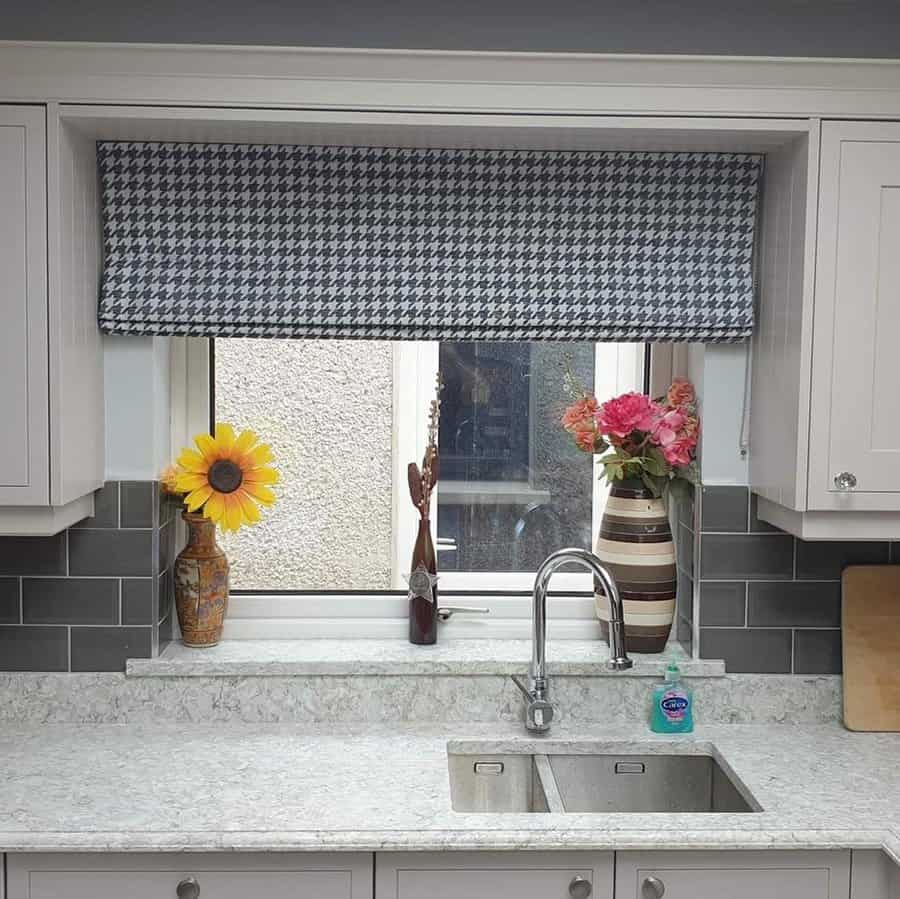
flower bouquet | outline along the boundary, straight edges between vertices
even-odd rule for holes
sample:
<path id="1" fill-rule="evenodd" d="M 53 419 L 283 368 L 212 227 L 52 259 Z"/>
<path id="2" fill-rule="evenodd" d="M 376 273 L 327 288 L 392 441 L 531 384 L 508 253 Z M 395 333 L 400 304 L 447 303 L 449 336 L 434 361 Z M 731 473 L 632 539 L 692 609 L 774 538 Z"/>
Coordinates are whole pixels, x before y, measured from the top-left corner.
<path id="1" fill-rule="evenodd" d="M 637 479 L 657 498 L 682 485 L 699 483 L 696 456 L 700 427 L 693 384 L 685 379 L 676 379 L 663 397 L 654 400 L 644 394 L 629 392 L 599 404 L 593 394 L 581 388 L 575 388 L 577 398 L 565 411 L 561 423 L 581 451 L 599 455 L 605 478 L 611 483 Z"/>

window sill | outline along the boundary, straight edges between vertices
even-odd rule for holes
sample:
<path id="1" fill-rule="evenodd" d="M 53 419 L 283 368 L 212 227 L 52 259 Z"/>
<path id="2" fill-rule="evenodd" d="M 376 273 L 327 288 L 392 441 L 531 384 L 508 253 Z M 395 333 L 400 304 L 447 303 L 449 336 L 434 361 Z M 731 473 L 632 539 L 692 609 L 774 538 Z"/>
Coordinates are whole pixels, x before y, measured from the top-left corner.
<path id="1" fill-rule="evenodd" d="M 323 640 L 245 640 L 227 641 L 208 649 L 191 649 L 174 642 L 156 659 L 130 659 L 127 664 L 127 675 L 133 677 L 186 677 L 356 675 L 425 675 L 433 676 L 462 675 L 503 676 L 526 673 L 531 653 L 531 641 L 514 639 L 449 640 L 431 647 L 413 646 L 404 640 L 390 639 Z M 598 641 L 558 640 L 548 644 L 548 663 L 551 674 L 573 676 L 623 676 L 609 671 L 603 666 L 609 652 L 606 644 Z M 676 662 L 684 675 L 696 677 L 720 677 L 726 673 L 722 660 L 690 659 L 678 643 L 671 643 L 663 653 L 654 655 L 633 654 L 634 668 L 623 675 L 634 677 L 660 677 L 669 661 Z"/>

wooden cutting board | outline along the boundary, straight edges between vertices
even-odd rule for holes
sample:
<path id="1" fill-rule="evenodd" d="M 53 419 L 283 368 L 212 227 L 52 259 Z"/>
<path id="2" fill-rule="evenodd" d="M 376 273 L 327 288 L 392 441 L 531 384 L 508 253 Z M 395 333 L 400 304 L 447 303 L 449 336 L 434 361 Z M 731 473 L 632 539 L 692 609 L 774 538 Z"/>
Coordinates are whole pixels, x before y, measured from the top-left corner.
<path id="1" fill-rule="evenodd" d="M 844 723 L 852 731 L 900 732 L 900 565 L 892 566 L 850 566 L 843 571 L 842 586 L 843 703 Z"/>

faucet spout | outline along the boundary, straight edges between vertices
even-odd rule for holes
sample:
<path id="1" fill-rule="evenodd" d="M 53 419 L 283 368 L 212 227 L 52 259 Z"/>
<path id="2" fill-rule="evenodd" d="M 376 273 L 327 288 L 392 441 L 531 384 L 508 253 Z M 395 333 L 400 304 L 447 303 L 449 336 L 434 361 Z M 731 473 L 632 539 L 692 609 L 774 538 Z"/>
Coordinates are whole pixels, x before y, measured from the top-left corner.
<path id="1" fill-rule="evenodd" d="M 528 688 L 516 681 L 528 701 L 526 709 L 526 729 L 536 732 L 546 732 L 553 717 L 548 697 L 548 685 L 546 655 L 547 594 L 553 573 L 564 564 L 575 563 L 589 570 L 602 586 L 609 600 L 610 612 L 610 657 L 607 663 L 608 668 L 618 671 L 630 669 L 634 662 L 626 655 L 623 605 L 614 577 L 595 554 L 580 548 L 567 548 L 553 553 L 542 563 L 536 575 L 533 597 L 532 620 L 532 655 Z"/>

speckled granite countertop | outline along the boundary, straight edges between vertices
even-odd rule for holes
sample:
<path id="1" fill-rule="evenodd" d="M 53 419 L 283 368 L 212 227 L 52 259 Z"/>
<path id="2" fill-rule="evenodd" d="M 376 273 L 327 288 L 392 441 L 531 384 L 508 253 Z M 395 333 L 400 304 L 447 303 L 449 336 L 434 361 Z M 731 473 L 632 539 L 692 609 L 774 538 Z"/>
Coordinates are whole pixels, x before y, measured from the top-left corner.
<path id="1" fill-rule="evenodd" d="M 642 723 L 558 728 L 548 740 L 529 740 L 519 724 L 419 725 L 390 730 L 382 726 L 314 728 L 296 724 L 222 725 L 5 725 L 0 736 L 0 851 L 303 850 L 576 849 L 709 848 L 883 848 L 900 863 L 900 735 L 853 734 L 836 725 L 720 725 L 703 727 L 690 737 L 662 737 L 650 734 Z M 651 751 L 674 747 L 691 752 L 716 750 L 764 808 L 762 812 L 743 814 L 461 814 L 451 810 L 447 757 L 448 743 L 478 741 L 481 748 L 556 751 L 577 740 L 580 750 Z"/>

